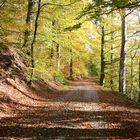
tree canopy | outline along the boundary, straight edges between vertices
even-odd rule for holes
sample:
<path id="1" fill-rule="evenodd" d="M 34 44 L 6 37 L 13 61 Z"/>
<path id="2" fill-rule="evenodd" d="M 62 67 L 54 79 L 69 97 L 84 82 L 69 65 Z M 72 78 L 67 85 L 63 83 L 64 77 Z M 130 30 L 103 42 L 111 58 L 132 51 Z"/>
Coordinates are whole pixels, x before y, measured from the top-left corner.
<path id="1" fill-rule="evenodd" d="M 100 84 L 112 89 L 113 90 L 118 90 L 122 93 L 126 93 L 131 98 L 138 99 L 140 87 L 140 52 L 139 54 L 140 46 L 140 13 L 139 8 L 140 4 L 139 0 L 72 0 L 52 0 L 48 1 L 44 0 L 37 0 L 35 1 L 31 0 L 25 1 L 27 0 L 18 1 L 20 0 L 0 0 L 0 46 L 5 46 L 18 48 L 23 53 L 25 58 L 28 63 L 27 69 L 29 74 L 26 78 L 31 82 L 40 78 L 47 80 L 57 80 L 64 84 L 67 78 L 71 78 L 73 79 L 78 77 L 95 76 L 100 79 Z"/>

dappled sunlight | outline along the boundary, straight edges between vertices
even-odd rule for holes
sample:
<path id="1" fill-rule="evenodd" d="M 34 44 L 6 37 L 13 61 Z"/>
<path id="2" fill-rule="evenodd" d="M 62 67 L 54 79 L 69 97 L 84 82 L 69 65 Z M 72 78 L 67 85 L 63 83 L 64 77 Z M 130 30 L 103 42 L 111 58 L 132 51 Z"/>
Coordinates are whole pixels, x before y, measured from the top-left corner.
<path id="1" fill-rule="evenodd" d="M 84 82 L 80 83 L 76 82 L 72 89 L 63 91 L 55 96 L 57 97 L 55 99 L 54 96 L 50 96 L 48 100 L 44 101 L 40 101 L 32 99 L 36 105 L 28 105 L 19 103 L 11 99 L 7 102 L 3 102 L 4 107 L 3 111 L 8 111 L 8 108 L 12 110 L 11 112 L 12 116 L 7 117 L 5 116 L 1 116 L 0 123 L 0 129 L 1 133 L 0 136 L 6 139 L 10 138 L 14 138 L 41 139 L 71 139 L 75 140 L 80 139 L 111 139 L 115 138 L 124 139 L 137 139 L 140 135 L 140 112 L 139 108 L 129 105 L 116 103 L 116 99 L 114 97 L 112 103 L 111 99 L 107 95 L 112 93 L 103 94 L 105 95 L 103 97 L 109 98 L 103 101 L 102 94 L 98 87 L 91 86 L 93 83 Z M 118 99 L 122 100 L 122 97 L 116 97 L 118 101 Z M 7 106 L 7 110 L 5 107 L 4 106 Z M 129 131 L 129 133 L 125 132 Z"/>
<path id="2" fill-rule="evenodd" d="M 68 104 L 65 104 L 65 108 L 60 109 L 62 110 L 58 110 L 52 109 L 54 110 L 46 109 L 45 107 L 41 108 L 35 108 L 35 109 L 22 111 L 14 117 L 9 117 L 1 118 L 0 123 L 1 128 L 0 129 L 2 133 L 1 136 L 6 137 L 20 137 L 20 136 L 24 137 L 29 138 L 30 136 L 35 137 L 40 139 L 45 137 L 52 138 L 50 137 L 56 138 L 60 138 L 64 136 L 66 138 L 74 138 L 79 136 L 80 134 L 80 137 L 86 138 L 85 134 L 86 132 L 87 137 L 93 137 L 91 138 L 99 137 L 99 138 L 103 136 L 106 137 L 115 137 L 119 136 L 120 138 L 123 137 L 129 137 L 130 138 L 135 136 L 135 137 L 139 136 L 139 131 L 137 130 L 139 127 L 139 123 L 140 113 L 136 112 L 122 111 L 117 111 L 85 110 L 81 108 L 81 110 L 76 110 L 77 106 L 73 106 Z M 128 135 L 124 132 L 131 130 L 135 129 L 135 133 L 133 132 Z M 75 107 L 75 110 L 69 109 L 72 108 Z M 88 104 L 91 105 L 95 105 L 93 104 Z M 77 102 L 76 105 L 78 104 Z"/>
<path id="3" fill-rule="evenodd" d="M 68 110 L 78 111 L 82 110 L 80 111 L 95 111 L 99 110 L 99 107 L 97 103 L 89 103 L 75 102 L 70 102 L 67 107 Z"/>

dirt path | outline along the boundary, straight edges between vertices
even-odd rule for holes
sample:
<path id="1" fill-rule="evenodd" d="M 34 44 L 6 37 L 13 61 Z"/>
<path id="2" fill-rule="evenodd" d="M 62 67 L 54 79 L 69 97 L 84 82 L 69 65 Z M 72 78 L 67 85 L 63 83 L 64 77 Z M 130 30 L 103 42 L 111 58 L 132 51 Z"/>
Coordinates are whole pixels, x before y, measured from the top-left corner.
<path id="1" fill-rule="evenodd" d="M 134 106 L 121 97 L 107 91 L 101 92 L 101 90 L 96 83 L 91 80 L 87 79 L 82 81 L 72 82 L 72 89 L 65 91 L 61 91 L 61 93 L 54 98 L 50 98 L 46 101 L 40 102 L 39 106 L 32 106 L 20 105 L 16 106 L 16 111 L 13 117 L 2 117 L 0 120 L 0 139 L 20 139 L 51 140 L 95 140 L 99 139 L 101 140 L 128 139 L 132 139 L 140 140 L 140 109 Z"/>

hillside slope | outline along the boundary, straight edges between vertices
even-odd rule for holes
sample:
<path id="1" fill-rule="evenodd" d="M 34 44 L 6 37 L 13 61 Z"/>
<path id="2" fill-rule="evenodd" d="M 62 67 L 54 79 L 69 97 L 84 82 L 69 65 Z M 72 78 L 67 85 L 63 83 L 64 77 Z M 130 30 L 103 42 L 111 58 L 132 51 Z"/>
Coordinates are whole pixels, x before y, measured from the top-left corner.
<path id="1" fill-rule="evenodd" d="M 15 112 L 16 112 L 15 107 L 16 106 L 24 105 L 27 106 L 37 106 L 40 101 L 44 101 L 45 100 L 44 98 L 48 99 L 48 96 L 53 96 L 52 92 L 53 93 L 57 93 L 58 91 L 56 90 L 61 89 L 61 86 L 56 84 L 55 82 L 50 82 L 48 81 L 46 82 L 42 80 L 40 80 L 33 82 L 33 85 L 31 89 L 27 84 L 27 80 L 26 79 L 28 75 L 26 68 L 25 60 L 23 59 L 22 55 L 17 53 L 17 52 L 21 52 L 19 50 L 5 47 L 0 49 L 0 117 L 9 116 Z"/>

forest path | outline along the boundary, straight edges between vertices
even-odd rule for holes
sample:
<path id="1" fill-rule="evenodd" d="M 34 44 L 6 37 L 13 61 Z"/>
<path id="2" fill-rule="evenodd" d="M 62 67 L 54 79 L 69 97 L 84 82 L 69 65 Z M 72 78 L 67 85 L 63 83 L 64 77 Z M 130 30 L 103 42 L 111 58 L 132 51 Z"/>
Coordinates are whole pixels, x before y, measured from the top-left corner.
<path id="1" fill-rule="evenodd" d="M 101 91 L 100 87 L 96 83 L 92 78 L 83 80 L 71 82 L 72 88 L 68 90 L 61 91 L 59 95 L 56 96 L 56 98 L 49 98 L 49 100 L 41 103 L 37 106 L 30 106 L 18 107 L 17 113 L 12 117 L 6 117 L 0 119 L 0 139 L 20 139 L 51 140 L 95 140 L 99 139 L 103 140 L 120 139 L 140 139 L 140 109 L 134 106 L 129 104 L 126 100 L 121 97 L 114 94 L 109 91 Z"/>

